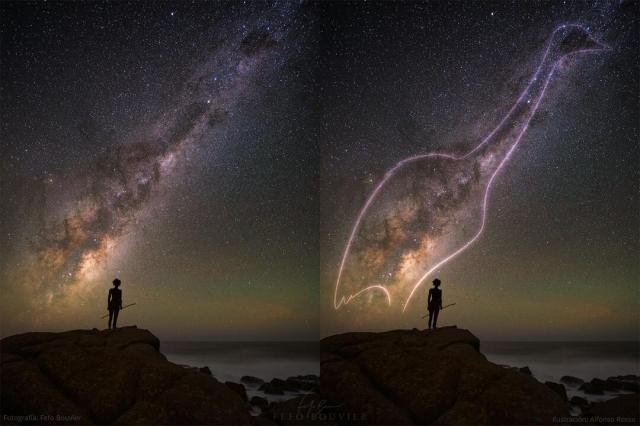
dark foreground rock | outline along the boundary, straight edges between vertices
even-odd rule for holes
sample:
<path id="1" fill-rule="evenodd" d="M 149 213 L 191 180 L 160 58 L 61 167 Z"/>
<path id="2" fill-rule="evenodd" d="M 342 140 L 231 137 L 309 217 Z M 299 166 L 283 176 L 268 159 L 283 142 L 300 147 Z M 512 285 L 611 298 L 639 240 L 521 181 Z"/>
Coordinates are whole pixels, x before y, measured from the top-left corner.
<path id="1" fill-rule="evenodd" d="M 203 373 L 211 376 L 213 375 L 209 367 L 206 366 L 198 368 L 200 369 L 198 370 Z"/>
<path id="2" fill-rule="evenodd" d="M 557 383 L 549 381 L 546 381 L 545 384 L 547 386 L 552 390 L 558 394 L 563 400 L 563 401 L 567 402 L 568 400 L 567 394 L 564 385 Z"/>
<path id="3" fill-rule="evenodd" d="M 244 401 L 248 402 L 248 397 L 244 385 L 237 383 L 229 381 L 226 381 L 225 384 L 230 389 L 238 394 L 243 400 Z"/>
<path id="4" fill-rule="evenodd" d="M 111 331 L 79 330 L 60 333 L 29 333 L 8 337 L 0 341 L 2 355 L 1 376 L 1 415 L 4 424 L 164 424 L 250 424 L 247 405 L 239 395 L 210 375 L 195 369 L 185 369 L 168 361 L 159 351 L 159 340 L 148 331 L 131 326 Z M 25 422 L 24 415 L 36 415 L 35 419 Z"/>
<path id="5" fill-rule="evenodd" d="M 269 405 L 269 401 L 264 398 L 257 396 L 253 396 L 250 401 L 251 405 L 255 406 L 259 408 L 263 411 L 267 409 Z"/>
<path id="6" fill-rule="evenodd" d="M 519 371 L 524 374 L 531 376 L 533 375 L 532 372 L 528 366 L 524 366 L 524 367 L 519 368 Z"/>
<path id="7" fill-rule="evenodd" d="M 583 416 L 595 419 L 594 424 L 640 424 L 640 394 L 627 394 L 602 402 L 593 403 L 584 411 Z"/>
<path id="8" fill-rule="evenodd" d="M 321 398 L 325 401 L 326 411 L 332 411 L 334 422 L 341 424 L 486 424 L 553 424 L 553 417 L 568 416 L 568 407 L 557 393 L 527 374 L 503 368 L 488 361 L 479 351 L 480 342 L 468 331 L 449 326 L 431 331 L 402 330 L 379 333 L 349 333 L 327 337 L 321 341 Z"/>

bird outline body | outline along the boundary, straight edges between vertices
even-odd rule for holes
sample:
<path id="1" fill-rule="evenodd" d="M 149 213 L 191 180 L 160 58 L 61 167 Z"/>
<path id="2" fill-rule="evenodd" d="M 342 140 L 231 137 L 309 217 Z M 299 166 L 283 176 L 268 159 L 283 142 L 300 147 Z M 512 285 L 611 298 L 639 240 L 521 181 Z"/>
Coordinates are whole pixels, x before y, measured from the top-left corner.
<path id="1" fill-rule="evenodd" d="M 469 151 L 461 155 L 443 152 L 420 154 L 405 158 L 387 171 L 371 192 L 357 216 L 346 244 L 338 270 L 334 293 L 334 309 L 338 309 L 367 293 L 379 291 L 392 306 L 392 293 L 403 291 L 408 286 L 411 290 L 401 306 L 404 312 L 418 289 L 432 273 L 463 252 L 479 239 L 485 229 L 488 205 L 492 184 L 512 155 L 529 126 L 559 65 L 567 58 L 575 54 L 596 52 L 610 48 L 595 39 L 582 24 L 562 24 L 552 32 L 541 60 L 527 85 L 511 108 L 491 132 Z M 455 223 L 447 238 L 441 238 L 442 242 L 451 246 L 438 255 L 425 259 L 426 248 L 421 246 L 412 252 L 423 257 L 423 261 L 412 264 L 419 273 L 417 277 L 396 279 L 400 262 L 405 262 L 405 255 L 389 249 L 393 244 L 393 238 L 389 238 L 389 229 L 392 233 L 398 230 L 388 226 L 389 221 L 397 221 L 394 217 L 402 202 L 411 204 L 411 199 L 421 190 L 428 194 L 421 206 L 409 209 L 412 221 L 401 223 L 400 227 L 416 228 L 416 223 L 424 226 L 425 217 L 420 217 L 414 210 L 428 211 L 430 200 L 433 207 L 433 189 L 427 181 L 439 180 L 428 174 L 431 167 L 435 176 L 441 163 L 448 165 L 439 170 L 447 170 L 449 178 L 460 176 L 471 179 L 470 174 L 478 174 L 474 196 L 478 198 L 475 226 L 462 227 Z M 355 261 L 361 271 L 348 275 L 351 290 L 348 294 L 339 296 L 340 288 L 344 285 L 345 272 L 352 262 L 354 244 L 359 256 Z M 398 202 L 392 194 L 384 205 L 386 195 L 383 190 L 395 184 L 396 191 L 405 197 Z M 389 214 L 385 216 L 384 211 L 371 212 L 375 203 L 383 204 Z M 389 260 L 374 251 L 377 247 L 393 254 Z M 469 234 L 463 238 L 455 238 L 454 231 Z M 365 236 L 356 240 L 365 227 L 370 229 Z M 421 183 L 417 183 L 420 172 L 427 173 Z M 374 247 L 373 254 L 368 253 L 367 243 Z M 399 182 L 404 172 L 404 178 L 414 181 Z M 416 168 L 413 175 L 407 172 L 410 167 Z M 412 233 L 427 236 L 428 231 Z M 450 165 L 458 166 L 452 174 Z M 402 237 L 407 237 L 407 232 L 400 232 Z M 476 232 L 468 232 L 472 227 Z"/>

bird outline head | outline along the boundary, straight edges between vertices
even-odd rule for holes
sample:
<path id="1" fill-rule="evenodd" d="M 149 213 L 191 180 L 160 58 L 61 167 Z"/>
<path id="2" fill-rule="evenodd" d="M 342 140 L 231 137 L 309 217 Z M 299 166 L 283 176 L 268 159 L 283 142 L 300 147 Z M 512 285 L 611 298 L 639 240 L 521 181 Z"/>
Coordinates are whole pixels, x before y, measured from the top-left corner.
<path id="1" fill-rule="evenodd" d="M 609 46 L 595 37 L 586 26 L 578 24 L 563 24 L 558 27 L 554 33 L 557 55 L 561 59 L 569 55 L 588 53 L 596 53 L 607 50 L 612 50 Z"/>

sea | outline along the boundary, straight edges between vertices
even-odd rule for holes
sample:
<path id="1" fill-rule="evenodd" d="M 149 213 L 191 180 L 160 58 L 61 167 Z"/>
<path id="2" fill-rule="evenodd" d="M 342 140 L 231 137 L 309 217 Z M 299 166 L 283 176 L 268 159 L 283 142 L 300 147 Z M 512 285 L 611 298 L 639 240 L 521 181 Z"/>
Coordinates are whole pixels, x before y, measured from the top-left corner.
<path id="1" fill-rule="evenodd" d="M 494 364 L 516 367 L 529 367 L 534 377 L 541 382 L 550 381 L 560 383 L 561 376 L 570 375 L 589 381 L 593 378 L 605 379 L 612 376 L 625 375 L 640 375 L 640 342 L 508 342 L 482 341 L 480 351 Z M 185 366 L 202 367 L 207 366 L 218 380 L 238 382 L 243 375 L 255 376 L 267 381 L 277 377 L 283 379 L 299 375 L 319 375 L 319 342 L 162 342 L 161 350 L 171 362 Z M 589 395 L 574 387 L 566 386 L 569 397 L 580 396 L 592 402 L 609 399 L 617 395 L 608 392 L 603 395 Z M 274 401 L 287 400 L 297 394 L 267 395 L 258 390 L 258 386 L 246 386 L 249 398 L 255 395 Z"/>
<path id="2" fill-rule="evenodd" d="M 528 366 L 536 380 L 543 382 L 548 381 L 560 383 L 560 378 L 565 375 L 577 377 L 585 381 L 589 381 L 594 378 L 606 379 L 611 376 L 628 375 L 640 375 L 640 341 L 580 342 L 488 342 L 480 343 L 480 351 L 486 356 L 488 360 L 496 364 L 518 367 Z M 609 399 L 617 395 L 609 392 L 602 395 L 594 395 L 586 394 L 575 387 L 570 387 L 565 385 L 569 399 L 573 396 L 580 396 L 592 402 Z"/>
<path id="3" fill-rule="evenodd" d="M 241 377 L 246 375 L 257 377 L 267 382 L 275 378 L 285 379 L 289 377 L 301 375 L 319 375 L 320 354 L 319 342 L 215 342 L 208 341 L 200 342 L 170 341 L 161 343 L 161 352 L 167 356 L 168 360 L 176 364 L 195 367 L 208 367 L 214 376 L 220 381 L 229 381 L 240 383 Z M 300 394 L 287 392 L 283 395 L 271 395 L 258 391 L 258 386 L 246 386 L 248 397 L 259 396 L 271 401 L 287 400 Z"/>

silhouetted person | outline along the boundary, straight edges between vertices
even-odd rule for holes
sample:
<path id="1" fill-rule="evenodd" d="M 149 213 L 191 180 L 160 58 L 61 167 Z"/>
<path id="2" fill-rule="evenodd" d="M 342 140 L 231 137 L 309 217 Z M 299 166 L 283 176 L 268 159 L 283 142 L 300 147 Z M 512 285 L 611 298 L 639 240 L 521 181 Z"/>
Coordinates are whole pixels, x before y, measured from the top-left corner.
<path id="1" fill-rule="evenodd" d="M 122 292 L 119 288 L 121 282 L 117 277 L 113 282 L 114 287 L 109 290 L 108 295 L 108 306 L 109 316 L 108 325 L 109 329 L 113 328 L 117 328 L 117 320 L 119 312 L 122 308 Z"/>
<path id="2" fill-rule="evenodd" d="M 442 290 L 439 289 L 441 282 L 437 277 L 433 282 L 434 287 L 429 290 L 428 295 L 428 310 L 429 314 L 428 323 L 428 329 L 437 328 L 437 321 L 439 312 L 442 308 Z"/>

